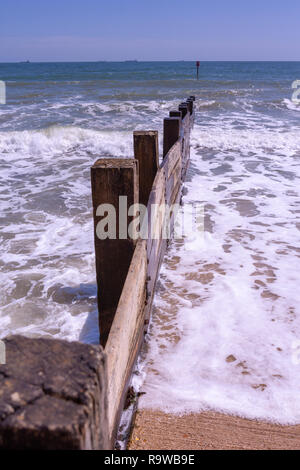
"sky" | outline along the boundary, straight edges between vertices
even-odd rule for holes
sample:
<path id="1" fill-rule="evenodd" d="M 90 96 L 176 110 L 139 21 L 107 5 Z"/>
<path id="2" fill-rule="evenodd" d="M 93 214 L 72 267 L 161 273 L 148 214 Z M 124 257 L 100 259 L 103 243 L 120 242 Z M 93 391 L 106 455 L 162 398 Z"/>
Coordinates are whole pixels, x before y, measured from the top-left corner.
<path id="1" fill-rule="evenodd" d="M 235 60 L 300 60 L 300 0 L 294 0 L 153 0 L 52 0 L 0 0 L 0 62 L 37 61 L 86 61 L 109 60 Z"/>

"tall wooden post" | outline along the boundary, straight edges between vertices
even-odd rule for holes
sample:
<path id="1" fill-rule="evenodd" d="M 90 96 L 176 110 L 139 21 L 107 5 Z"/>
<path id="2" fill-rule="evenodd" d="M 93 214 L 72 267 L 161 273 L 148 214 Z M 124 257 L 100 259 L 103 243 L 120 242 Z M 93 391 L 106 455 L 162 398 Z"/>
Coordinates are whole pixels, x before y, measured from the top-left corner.
<path id="1" fill-rule="evenodd" d="M 164 126 L 163 147 L 163 157 L 165 157 L 171 148 L 176 142 L 179 138 L 180 137 L 181 123 L 181 119 L 176 117 L 172 117 L 168 118 L 164 118 Z"/>
<path id="2" fill-rule="evenodd" d="M 91 169 L 95 246 L 97 283 L 100 337 L 100 343 L 104 348 L 106 343 L 130 264 L 135 246 L 135 241 L 129 238 L 127 227 L 133 218 L 128 216 L 128 208 L 133 204 L 138 202 L 138 162 L 134 159 L 125 159 L 110 158 L 98 160 Z M 109 213 L 111 217 L 111 223 L 115 223 L 115 237 L 103 239 L 99 229 L 100 225 L 102 230 L 104 221 Z M 127 196 L 127 206 L 124 197 L 120 202 L 120 196 Z M 112 206 L 101 206 L 108 203 Z M 108 212 L 109 207 L 113 208 Z"/>
<path id="3" fill-rule="evenodd" d="M 139 202 L 147 207 L 149 197 L 156 174 L 159 167 L 158 135 L 158 131 L 134 131 L 134 154 L 139 163 Z"/>

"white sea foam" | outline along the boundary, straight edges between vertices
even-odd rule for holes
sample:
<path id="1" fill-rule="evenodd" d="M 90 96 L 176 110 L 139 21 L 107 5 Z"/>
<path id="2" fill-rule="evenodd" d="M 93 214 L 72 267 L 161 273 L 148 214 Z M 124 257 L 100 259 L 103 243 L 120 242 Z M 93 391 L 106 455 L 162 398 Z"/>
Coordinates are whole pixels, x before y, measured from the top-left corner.
<path id="1" fill-rule="evenodd" d="M 98 156 L 108 155 L 130 157 L 132 153 L 132 134 L 122 131 L 98 131 L 73 127 L 54 126 L 40 131 L 0 132 L 0 156 L 1 174 L 0 259 L 1 270 L 0 275 L 1 337 L 11 334 L 43 335 L 90 342 L 98 342 L 96 294 L 91 197 L 89 168 Z"/>
<path id="2" fill-rule="evenodd" d="M 141 390 L 146 393 L 140 400 L 140 407 L 181 414 L 211 409 L 250 418 L 265 419 L 281 423 L 300 423 L 300 404 L 299 400 L 300 374 L 297 346 L 300 335 L 300 297 L 299 288 L 300 254 L 299 234 L 300 226 L 300 200 L 299 185 L 300 171 L 299 128 L 285 128 L 271 119 L 267 127 L 248 116 L 247 128 L 235 129 L 234 118 L 215 120 L 208 128 L 205 124 L 196 125 L 193 134 L 192 160 L 184 203 L 201 202 L 205 204 L 205 234 L 193 251 L 186 249 L 183 243 L 174 240 L 161 271 L 160 283 L 155 302 L 155 309 L 146 347 L 140 367 L 145 380 Z"/>
<path id="3" fill-rule="evenodd" d="M 291 100 L 286 98 L 286 99 L 283 100 L 284 105 L 289 109 L 295 111 L 300 111 L 300 104 L 295 102 L 296 101 Z"/>
<path id="4" fill-rule="evenodd" d="M 47 335 L 73 340 L 97 342 L 99 338 L 98 330 L 90 179 L 90 167 L 97 158 L 108 156 L 133 157 L 132 134 L 133 129 L 157 128 L 161 130 L 162 124 L 161 113 L 171 109 L 175 102 L 147 100 L 137 102 L 130 100 L 111 100 L 106 103 L 83 100 L 81 96 L 74 96 L 57 101 L 20 103 L 1 108 L 0 117 L 4 131 L 0 131 L 0 163 L 1 167 L 0 182 L 1 211 L 0 222 L 0 279 L 1 287 L 0 296 L 1 320 L 0 337 L 15 333 L 31 335 Z M 70 125 L 46 125 L 57 120 L 70 123 Z"/>
<path id="5" fill-rule="evenodd" d="M 285 423 L 300 423 L 300 408 L 297 398 L 300 383 L 296 344 L 300 338 L 298 278 L 299 268 L 299 200 L 299 126 L 286 121 L 283 115 L 268 114 L 256 111 L 261 102 L 250 94 L 262 90 L 200 90 L 197 102 L 198 120 L 192 135 L 192 160 L 184 203 L 201 202 L 205 203 L 205 234 L 186 243 L 174 242 L 163 265 L 146 354 L 141 363 L 145 380 L 140 406 L 179 413 L 212 409 Z M 136 100 L 129 96 L 100 102 L 74 96 L 58 101 L 26 104 L 0 108 L 0 118 L 5 132 L 0 132 L 1 198 L 0 233 L 0 277 L 1 337 L 11 333 L 42 335 L 93 342 L 98 342 L 96 295 L 89 168 L 96 158 L 103 156 L 132 156 L 132 129 L 159 129 L 161 142 L 162 119 L 169 109 L 177 107 L 177 99 L 148 98 Z M 287 99 L 278 109 L 294 117 L 296 110 Z M 70 124 L 48 126 L 44 123 L 61 121 Z M 27 128 L 44 129 L 21 131 L 27 118 Z"/>

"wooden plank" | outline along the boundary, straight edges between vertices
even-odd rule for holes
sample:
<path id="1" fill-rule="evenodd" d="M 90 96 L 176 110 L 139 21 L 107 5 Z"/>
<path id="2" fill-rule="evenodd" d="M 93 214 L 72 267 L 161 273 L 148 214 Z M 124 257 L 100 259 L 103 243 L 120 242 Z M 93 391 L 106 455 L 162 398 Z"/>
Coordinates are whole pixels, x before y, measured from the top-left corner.
<path id="1" fill-rule="evenodd" d="M 135 203 L 138 203 L 138 162 L 134 159 L 120 159 L 112 158 L 110 159 L 101 159 L 96 162 L 91 171 L 93 206 L 96 267 L 98 294 L 99 323 L 100 331 L 100 341 L 102 346 L 105 346 L 106 342 L 113 320 L 130 264 L 135 247 L 135 241 L 128 237 L 128 232 L 120 238 L 119 233 L 121 228 L 132 221 L 133 217 L 128 217 L 126 208 L 119 208 L 119 196 L 127 196 L 128 200 L 128 207 Z M 100 239 L 98 235 L 99 223 L 103 218 L 99 217 L 97 214 L 98 207 L 103 204 L 110 204 L 115 208 L 116 214 L 116 239 Z"/>
<path id="2" fill-rule="evenodd" d="M 175 167 L 173 172 L 166 184 L 166 201 L 169 206 L 170 206 L 175 203 L 174 202 L 174 193 L 178 191 L 179 187 L 181 187 L 182 183 L 182 171 L 181 160 L 179 160 L 177 166 Z"/>
<path id="3" fill-rule="evenodd" d="M 149 197 L 156 174 L 159 167 L 158 133 L 158 131 L 134 131 L 134 153 L 135 157 L 139 162 L 139 202 L 147 207 Z"/>
<path id="4" fill-rule="evenodd" d="M 185 135 L 189 135 L 190 131 L 190 115 L 188 114 L 186 114 L 182 121 L 182 123 L 183 131 Z"/>
<path id="5" fill-rule="evenodd" d="M 150 215 L 149 220 L 159 228 L 156 232 L 157 238 L 148 240 L 147 248 L 148 262 L 147 288 L 149 305 L 152 305 L 155 287 L 161 264 L 167 247 L 168 240 L 163 237 L 163 230 L 165 222 L 165 204 L 174 204 L 181 184 L 181 140 L 178 139 L 166 155 L 161 166 L 158 178 L 160 182 L 158 186 L 161 188 L 160 197 L 157 191 L 150 195 L 148 209 Z M 161 204 L 161 212 L 156 214 L 156 218 L 154 220 L 152 204 Z M 164 196 L 162 189 L 164 185 Z"/>
<path id="6" fill-rule="evenodd" d="M 145 317 L 146 321 L 150 320 L 152 306 L 157 280 L 162 262 L 167 248 L 168 240 L 161 237 L 153 246 L 153 249 L 148 259 L 147 280 L 147 303 Z"/>
<path id="7" fill-rule="evenodd" d="M 178 164 L 178 160 L 181 160 L 181 141 L 177 140 L 173 146 L 171 148 L 168 153 L 165 157 L 161 166 L 165 171 L 165 177 L 168 179 L 173 171 L 174 167 Z"/>
<path id="8" fill-rule="evenodd" d="M 183 141 L 182 160 L 182 166 L 183 168 L 182 173 L 182 177 L 184 180 L 187 169 L 188 164 L 190 157 L 190 132 L 192 120 L 191 116 L 188 112 L 182 122 L 182 137 Z"/>
<path id="9" fill-rule="evenodd" d="M 157 228 L 157 220 L 154 220 L 154 213 L 157 205 L 163 205 L 166 203 L 165 180 L 164 170 L 160 169 L 157 173 L 153 186 L 152 190 L 150 194 L 147 208 L 148 214 L 148 233 L 147 248 L 147 252 L 149 255 L 151 250 L 153 242 L 155 244 L 155 240 L 152 235 L 156 232 L 158 232 L 162 229 Z"/>
<path id="10" fill-rule="evenodd" d="M 105 352 L 107 356 L 108 382 L 108 416 L 109 438 L 113 448 L 120 419 L 126 397 L 129 379 L 143 338 L 145 318 L 146 286 L 147 266 L 146 240 L 139 240 L 136 247 L 124 286 L 115 316 L 106 345 Z"/>

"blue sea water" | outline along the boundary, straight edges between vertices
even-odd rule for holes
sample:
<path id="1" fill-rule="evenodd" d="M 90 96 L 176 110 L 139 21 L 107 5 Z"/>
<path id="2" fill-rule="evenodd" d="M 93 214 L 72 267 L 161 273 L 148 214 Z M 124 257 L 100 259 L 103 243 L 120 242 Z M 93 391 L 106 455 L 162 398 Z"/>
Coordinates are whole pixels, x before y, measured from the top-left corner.
<path id="1" fill-rule="evenodd" d="M 7 82 L 7 106 L 1 110 L 0 126 L 4 130 L 21 130 L 42 129 L 52 125 L 79 125 L 86 128 L 99 129 L 99 125 L 108 129 L 131 129 L 148 117 L 146 113 L 150 110 L 152 116 L 164 102 L 179 100 L 192 93 L 206 100 L 214 100 L 215 104 L 210 106 L 211 115 L 236 110 L 237 101 L 231 98 L 236 97 L 241 105 L 252 105 L 259 112 L 285 118 L 289 122 L 298 117 L 289 112 L 283 101 L 291 99 L 291 83 L 300 76 L 300 62 L 201 62 L 199 81 L 195 81 L 196 70 L 194 62 L 124 62 L 120 63 L 102 62 L 96 63 L 40 63 L 0 64 L 0 79 Z"/>
<path id="2" fill-rule="evenodd" d="M 202 62 L 197 82 L 195 62 L 96 62 L 92 63 L 39 63 L 0 64 L 0 80 L 6 81 L 7 103 L 0 106 L 0 337 L 15 333 L 37 336 L 41 335 L 90 342 L 98 342 L 96 295 L 90 181 L 90 166 L 101 156 L 133 157 L 132 131 L 158 129 L 161 143 L 163 118 L 189 95 L 196 95 L 196 117 L 192 140 L 192 158 L 186 188 L 185 203 L 200 202 L 204 204 L 205 230 L 203 243 L 187 251 L 184 246 L 173 243 L 163 266 L 143 369 L 146 373 L 144 405 L 181 413 L 211 408 L 243 415 L 287 422 L 300 422 L 300 410 L 296 399 L 299 383 L 293 346 L 300 336 L 299 260 L 300 200 L 299 188 L 300 168 L 300 105 L 292 101 L 292 83 L 300 78 L 300 62 Z M 177 370 L 182 361 L 191 366 Z"/>

